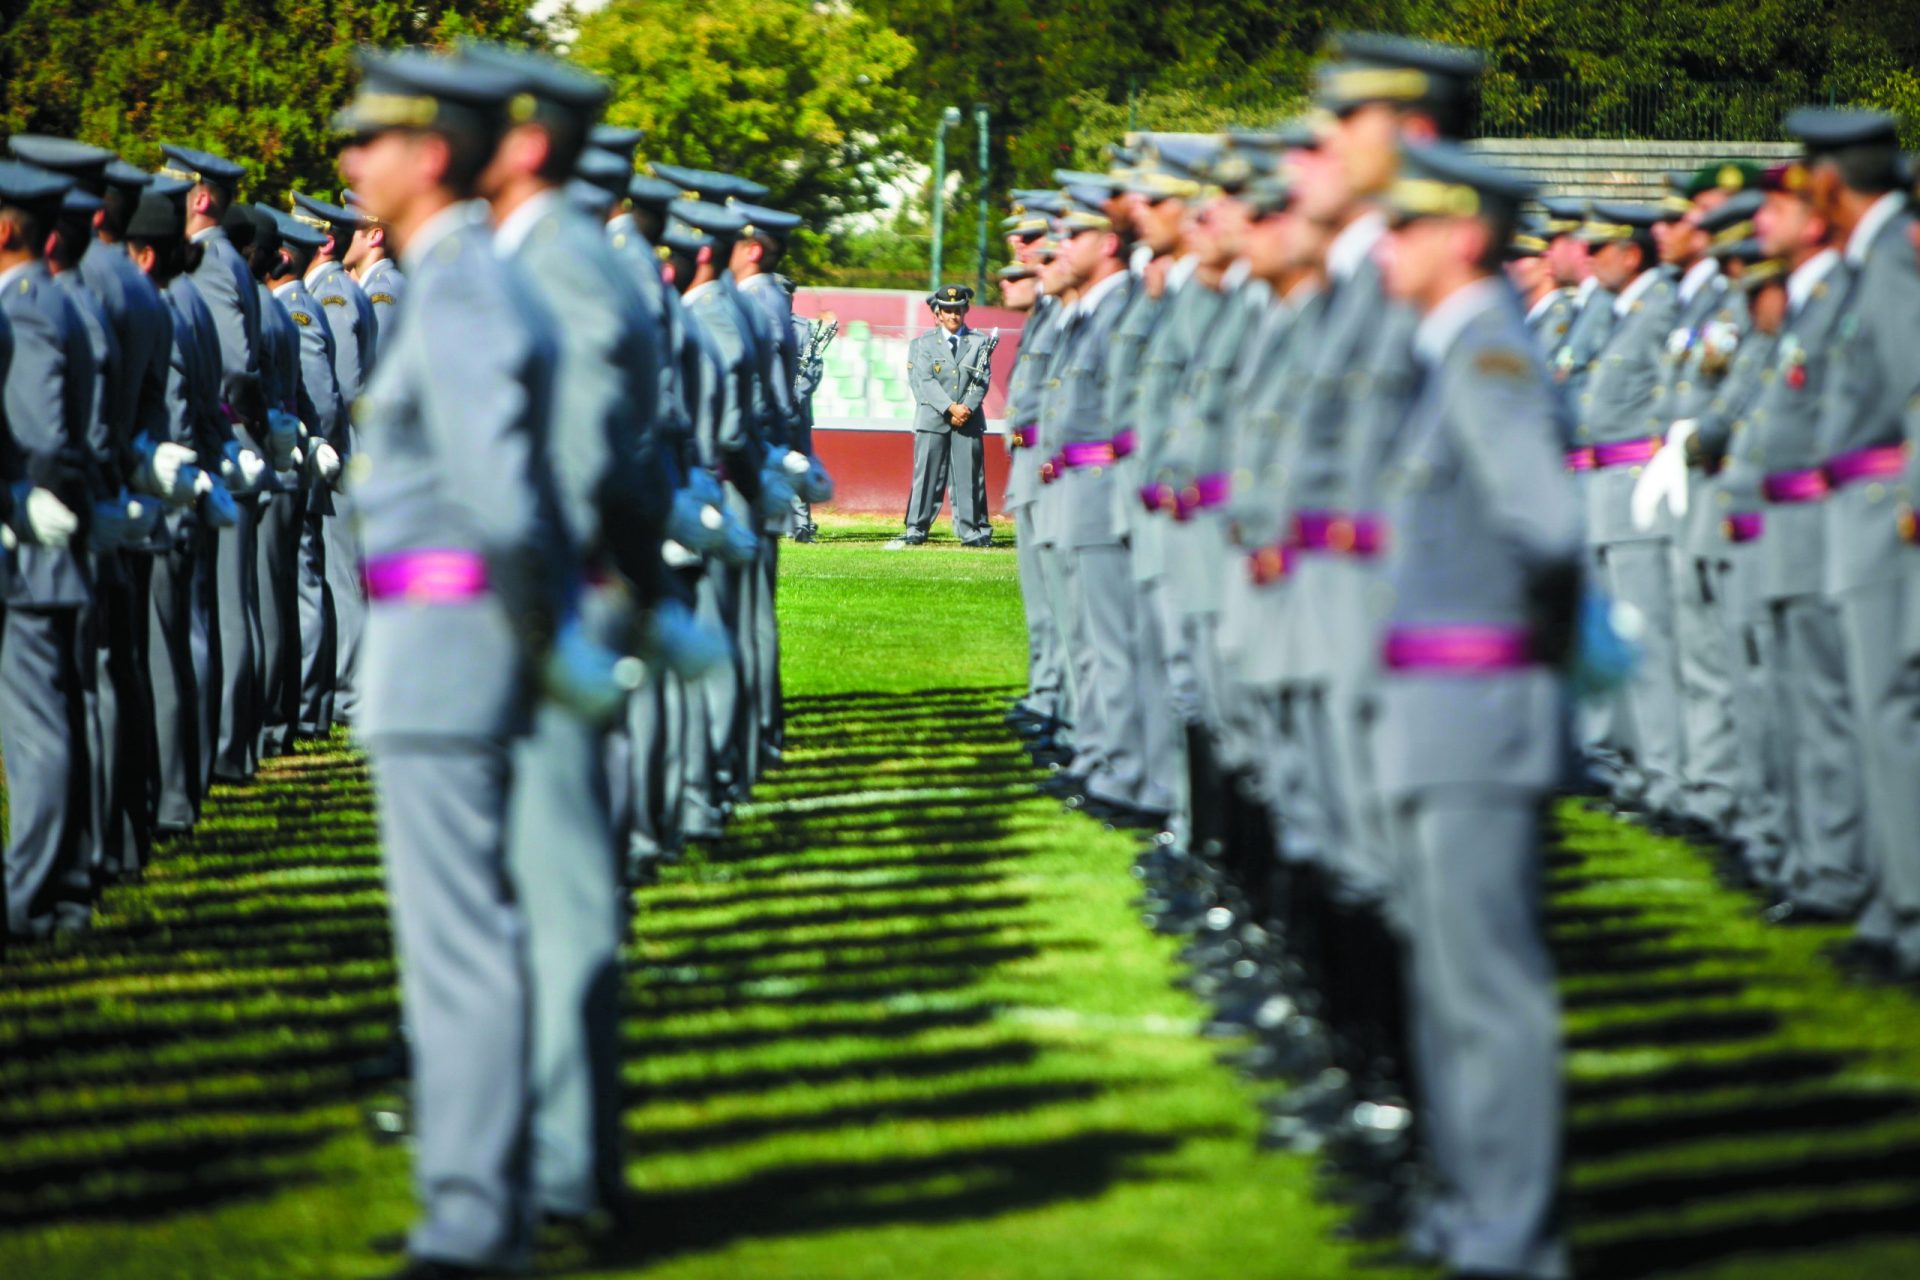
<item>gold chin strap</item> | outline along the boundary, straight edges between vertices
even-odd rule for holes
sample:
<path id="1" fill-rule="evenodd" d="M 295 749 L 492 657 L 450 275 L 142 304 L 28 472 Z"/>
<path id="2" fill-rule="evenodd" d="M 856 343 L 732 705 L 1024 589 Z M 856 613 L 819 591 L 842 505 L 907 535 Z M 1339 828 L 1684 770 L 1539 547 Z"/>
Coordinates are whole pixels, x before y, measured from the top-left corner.
<path id="1" fill-rule="evenodd" d="M 1515 249 L 1538 254 L 1544 254 L 1547 249 L 1547 242 L 1539 237 L 1527 235 L 1518 235 L 1513 238 L 1512 244 Z"/>
<path id="2" fill-rule="evenodd" d="M 296 221 L 313 228 L 331 234 L 332 224 L 328 221 L 312 214 L 297 205 L 290 209 L 290 216 Z"/>
<path id="3" fill-rule="evenodd" d="M 1582 236 L 1589 240 L 1601 242 L 1629 240 L 1633 237 L 1635 228 L 1624 224 L 1589 221 L 1582 228 Z"/>
<path id="4" fill-rule="evenodd" d="M 159 176 L 185 181 L 196 185 L 204 181 L 199 173 L 183 169 L 169 163 L 161 166 L 157 171 Z"/>
<path id="5" fill-rule="evenodd" d="M 1426 73 L 1410 68 L 1350 68 L 1330 70 L 1322 75 L 1320 88 L 1325 96 L 1342 101 L 1358 101 L 1371 100 L 1405 102 L 1420 101 L 1431 95 L 1433 81 Z"/>
<path id="6" fill-rule="evenodd" d="M 1721 248 L 1751 237 L 1756 229 L 1753 221 L 1749 220 L 1732 225 L 1713 236 L 1711 243 L 1712 247 Z"/>
<path id="7" fill-rule="evenodd" d="M 363 92 L 353 99 L 346 114 L 357 128 L 424 128 L 434 124 L 439 112 L 439 101 L 433 97 L 379 92 Z"/>

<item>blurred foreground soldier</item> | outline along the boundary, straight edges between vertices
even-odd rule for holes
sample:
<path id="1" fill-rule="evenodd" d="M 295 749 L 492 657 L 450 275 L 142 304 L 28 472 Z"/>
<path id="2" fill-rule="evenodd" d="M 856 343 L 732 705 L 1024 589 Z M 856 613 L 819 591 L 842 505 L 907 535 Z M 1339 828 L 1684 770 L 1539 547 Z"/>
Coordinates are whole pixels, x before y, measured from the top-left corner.
<path id="1" fill-rule="evenodd" d="M 11 820 L 5 851 L 5 898 L 8 936 L 34 939 L 87 926 L 93 885 L 84 857 L 89 781 L 78 656 L 80 615 L 90 599 L 82 554 L 71 543 L 92 500 L 84 459 L 92 400 L 93 358 L 81 320 L 48 272 L 43 253 L 71 178 L 6 160 L 0 166 L 0 345 L 12 347 L 4 383 L 4 433 L 0 433 L 0 479 L 7 487 L 1 542 L 10 548 L 0 638 L 0 746 L 6 765 Z"/>
<path id="2" fill-rule="evenodd" d="M 219 360 L 218 412 L 221 441 L 216 473 L 235 497 L 236 521 L 218 532 L 214 580 L 217 588 L 221 688 L 213 773 L 219 781 L 244 782 L 252 778 L 258 763 L 258 727 L 262 713 L 258 653 L 262 646 L 256 573 L 258 494 L 266 473 L 263 454 L 251 432 L 263 422 L 258 294 L 246 266 L 221 225 L 243 172 L 237 164 L 207 153 L 168 144 L 162 176 L 192 183 L 187 195 L 187 237 L 201 252 L 187 273 L 211 316 Z"/>
<path id="3" fill-rule="evenodd" d="M 1422 316 L 1413 341 L 1423 381 L 1397 440 L 1382 487 L 1393 531 L 1385 577 L 1392 594 L 1382 646 L 1378 774 L 1407 897 L 1416 1052 L 1439 1191 L 1422 1226 L 1455 1274 L 1559 1279 L 1570 1266 L 1554 1213 L 1559 1184 L 1562 1107 L 1556 994 L 1540 921 L 1541 837 L 1545 806 L 1559 777 L 1562 682 L 1554 669 L 1570 652 L 1584 547 L 1579 519 L 1564 474 L 1553 384 L 1498 269 L 1529 184 L 1448 144 L 1409 147 L 1385 204 L 1394 222 L 1388 284 Z"/>
<path id="4" fill-rule="evenodd" d="M 462 61 L 406 52 L 365 58 L 361 89 L 335 122 L 349 137 L 341 167 L 400 252 L 413 289 L 367 398 L 352 476 L 367 554 L 368 611 L 361 733 L 368 744 L 390 881 L 408 1041 L 412 1045 L 416 1184 L 423 1212 L 411 1235 L 405 1277 L 452 1277 L 525 1266 L 533 1221 L 528 1162 L 530 1015 L 521 916 L 510 887 L 506 842 L 513 739 L 528 729 L 538 673 L 553 655 L 559 616 L 575 575 L 540 444 L 547 428 L 553 353 L 536 305 L 496 257 L 487 230 L 466 204 L 499 139 L 514 77 Z"/>
<path id="5" fill-rule="evenodd" d="M 1829 379 L 1820 387 L 1819 443 L 1830 493 L 1824 500 L 1826 544 L 1825 589 L 1837 608 L 1861 753 L 1874 893 L 1859 923 L 1859 943 L 1901 978 L 1920 977 L 1920 791 L 1913 783 L 1920 773 L 1920 557 L 1913 549 L 1920 535 L 1914 516 L 1920 364 L 1914 357 L 1914 335 L 1920 332 L 1920 282 L 1910 239 L 1914 222 L 1902 181 L 1895 118 L 1876 112 L 1803 109 L 1790 116 L 1787 128 L 1806 146 L 1807 192 L 1815 212 L 1829 224 L 1849 272 L 1845 302 L 1827 354 Z"/>
<path id="6" fill-rule="evenodd" d="M 495 223 L 495 252 L 519 269 L 555 325 L 556 351 L 553 410 L 546 441 L 566 533 L 582 556 L 590 583 L 579 602 L 584 623 L 608 646 L 632 645 L 637 607 L 657 593 L 668 482 L 655 451 L 660 334 L 600 228 L 567 203 L 561 192 L 608 92 L 602 82 L 558 61 L 490 46 L 468 46 L 463 56 L 513 76 L 530 105 L 508 129 L 480 181 Z M 618 1207 L 623 1189 L 618 957 L 625 912 L 607 771 L 608 727 L 547 696 L 536 706 L 532 733 L 515 744 L 507 854 L 528 926 L 527 953 L 532 992 L 533 1189 L 538 1209 L 550 1217 L 579 1221 Z"/>
<path id="7" fill-rule="evenodd" d="M 348 413 L 333 447 L 342 466 L 358 446 L 352 412 L 370 379 L 378 350 L 378 316 L 367 295 L 346 269 L 343 260 L 350 238 L 362 219 L 357 214 L 296 192 L 292 198 L 294 216 L 327 234 L 304 281 L 320 304 L 334 335 L 337 381 Z M 332 680 L 332 717 L 339 722 L 353 723 L 358 700 L 357 674 L 366 607 L 358 571 L 360 552 L 351 498 L 341 489 L 322 499 L 320 514 L 329 518 L 309 522 L 307 538 L 317 535 L 324 541 L 324 552 L 307 557 L 323 565 L 333 624 L 333 672 L 318 675 Z M 312 586 L 302 588 L 311 599 Z"/>
<path id="8" fill-rule="evenodd" d="M 939 327 L 914 339 L 909 348 L 908 381 L 915 397 L 914 470 L 902 544 L 912 546 L 923 544 L 952 484 L 955 534 L 965 547 L 986 547 L 993 541 L 986 502 L 983 404 L 988 390 L 990 342 L 965 324 L 974 293 L 967 286 L 946 285 L 925 300 Z"/>

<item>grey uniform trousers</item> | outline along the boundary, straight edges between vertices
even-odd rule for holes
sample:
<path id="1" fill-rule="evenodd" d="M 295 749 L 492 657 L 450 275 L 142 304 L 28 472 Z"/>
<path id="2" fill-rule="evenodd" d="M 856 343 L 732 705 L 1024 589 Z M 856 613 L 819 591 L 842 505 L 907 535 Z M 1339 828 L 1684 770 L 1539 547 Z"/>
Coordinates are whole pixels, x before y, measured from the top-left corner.
<path id="1" fill-rule="evenodd" d="M 1779 687 L 1781 660 L 1770 614 L 1758 602 L 1758 569 L 1750 544 L 1733 549 L 1721 612 L 1731 673 L 1731 712 L 1734 726 L 1737 805 L 1732 835 L 1742 845 L 1748 868 L 1765 883 L 1777 884 L 1783 853 L 1791 841 L 1791 751 L 1780 714 L 1785 695 Z"/>
<path id="2" fill-rule="evenodd" d="M 531 1010 L 521 909 L 515 901 L 507 866 L 507 820 L 512 773 L 509 745 L 487 739 L 379 735 L 368 743 L 400 966 L 404 1022 L 412 1052 L 416 1190 L 423 1212 L 408 1241 L 413 1256 L 479 1267 L 517 1267 L 528 1253 L 532 1214 L 529 1190 L 529 1063 Z"/>
<path id="3" fill-rule="evenodd" d="M 1644 782 L 1644 794 L 1622 797 L 1642 802 L 1651 812 L 1676 812 L 1681 798 L 1682 725 L 1669 538 L 1640 541 L 1611 543 L 1600 547 L 1600 561 L 1607 589 L 1615 600 L 1634 607 L 1644 620 L 1640 661 L 1623 694 L 1630 720 L 1630 732 L 1622 737 Z"/>
<path id="4" fill-rule="evenodd" d="M 514 744 L 512 796 L 508 812 L 508 861 L 525 919 L 532 1006 L 533 1188 L 540 1209 L 575 1215 L 613 1206 L 622 1185 L 620 1142 L 619 951 L 624 912 L 603 756 L 606 735 L 552 704 L 543 703 L 536 711 L 533 733 Z"/>
<path id="5" fill-rule="evenodd" d="M 111 876 L 136 870 L 146 864 L 151 851 L 151 821 L 156 797 L 153 767 L 155 748 L 151 721 L 152 695 L 146 682 L 146 557 L 126 553 L 93 556 L 94 604 L 82 614 L 77 661 L 88 696 L 88 748 L 92 802 L 86 861 L 94 872 Z"/>
<path id="6" fill-rule="evenodd" d="M 204 529 L 195 534 L 196 553 L 191 576 L 190 645 L 198 703 L 198 796 L 203 800 L 212 784 L 219 740 L 225 690 L 220 601 L 218 582 L 219 540 L 216 530 Z"/>
<path id="7" fill-rule="evenodd" d="M 963 542 L 990 541 L 984 458 L 984 434 L 970 430 L 945 432 L 919 431 L 914 433 L 913 481 L 905 522 L 907 530 L 925 535 L 937 517 L 951 481 L 956 536 Z"/>
<path id="8" fill-rule="evenodd" d="M 261 714 L 260 693 L 256 665 L 259 613 L 256 559 L 257 506 L 251 500 L 238 500 L 239 518 L 234 527 L 219 531 L 216 572 L 222 685 L 214 774 L 225 781 L 241 781 L 251 778 L 258 765 L 257 733 Z"/>
<path id="9" fill-rule="evenodd" d="M 80 613 L 79 608 L 37 608 L 7 607 L 0 625 L 0 751 L 6 766 L 10 823 L 5 849 L 5 904 L 9 936 L 42 939 L 58 928 L 82 927 L 91 916 L 92 876 L 85 857 L 90 781 L 82 687 L 78 668 Z"/>
<path id="10" fill-rule="evenodd" d="M 1563 1109 L 1558 1007 L 1554 975 L 1539 920 L 1541 797 L 1525 789 L 1480 786 L 1436 788 L 1393 802 L 1390 823 L 1404 873 L 1414 1053 L 1441 1193 L 1433 1217 L 1450 1270 L 1562 1280 L 1570 1265 L 1553 1214 L 1559 1186 Z"/>
<path id="11" fill-rule="evenodd" d="M 350 722 L 355 711 L 357 694 L 356 678 L 367 609 L 359 578 L 360 556 L 348 497 L 342 493 L 333 494 L 335 514 L 322 522 L 326 543 L 324 569 L 332 607 L 334 630 L 333 714 L 336 719 Z"/>
<path id="12" fill-rule="evenodd" d="M 1077 674 L 1073 660 L 1072 637 L 1079 633 L 1072 610 L 1072 599 L 1069 587 L 1071 553 L 1056 542 L 1042 541 L 1038 547 L 1037 565 L 1044 610 L 1049 620 L 1053 641 L 1055 688 L 1054 714 L 1066 728 L 1056 732 L 1056 739 L 1064 745 L 1072 741 L 1079 715 L 1080 699 Z"/>
<path id="13" fill-rule="evenodd" d="M 628 701 L 624 789 L 616 792 L 625 801 L 625 813 L 616 805 L 630 857 L 654 858 L 680 850 L 683 842 L 683 802 L 686 789 L 689 691 L 684 681 L 670 673 L 658 672 Z"/>
<path id="14" fill-rule="evenodd" d="M 334 695 L 337 660 L 337 623 L 327 569 L 328 536 L 325 526 L 333 519 L 309 512 L 302 518 L 297 565 L 297 592 L 300 632 L 299 727 L 302 734 L 317 735 L 328 733 L 334 721 Z"/>
<path id="15" fill-rule="evenodd" d="M 159 831 L 180 832 L 190 829 L 197 820 L 202 794 L 200 731 L 202 699 L 197 680 L 193 641 L 194 615 L 192 591 L 197 554 L 191 549 L 171 549 L 155 554 L 148 582 L 146 663 L 152 693 L 158 796 L 154 821 Z"/>
<path id="16" fill-rule="evenodd" d="M 1074 547 L 1069 551 L 1072 567 L 1067 581 L 1078 632 L 1069 641 L 1081 694 L 1073 772 L 1087 779 L 1087 792 L 1103 801 L 1134 805 L 1143 782 L 1142 729 L 1135 679 L 1140 608 L 1127 550 L 1121 544 Z"/>
<path id="17" fill-rule="evenodd" d="M 1027 694 L 1020 700 L 1026 709 L 1041 717 L 1058 717 L 1061 676 L 1058 632 L 1048 601 L 1041 560 L 1043 554 L 1035 528 L 1031 504 L 1014 509 L 1017 571 L 1028 635 L 1029 654 Z"/>
<path id="18" fill-rule="evenodd" d="M 1894 944 L 1904 973 L 1920 975 L 1920 781 L 1920 662 L 1908 658 L 1902 634 L 1915 584 L 1905 579 L 1894 579 L 1842 591 L 1833 597 L 1839 615 L 1848 679 L 1860 744 L 1871 871 L 1878 880 L 1873 906 L 1863 924 L 1863 935 Z"/>
<path id="19" fill-rule="evenodd" d="M 783 693 L 781 678 L 777 606 L 779 538 L 771 535 L 762 537 L 761 555 L 752 582 L 755 593 L 755 606 L 753 639 L 756 649 L 756 670 L 759 677 L 757 707 L 760 741 L 777 749 L 784 741 Z"/>
<path id="20" fill-rule="evenodd" d="M 687 838 L 713 839 L 722 832 L 723 808 L 737 780 L 738 721 L 745 698 L 745 668 L 736 647 L 735 658 L 686 688 L 683 770 L 683 830 Z M 696 586 L 696 616 L 736 637 L 742 576 L 739 570 L 713 559 L 707 563 Z"/>
<path id="21" fill-rule="evenodd" d="M 1685 791 L 1682 804 L 1687 813 L 1723 833 L 1733 818 L 1738 800 L 1738 761 L 1731 701 L 1733 694 L 1732 656 L 1727 648 L 1728 630 L 1721 616 L 1727 566 L 1724 560 L 1701 557 L 1677 540 L 1673 545 L 1674 616 L 1678 683 L 1682 701 L 1683 754 Z"/>
<path id="22" fill-rule="evenodd" d="M 1822 596 L 1803 596 L 1773 601 L 1771 608 L 1779 660 L 1777 694 L 1792 764 L 1791 792 L 1794 836 L 1782 870 L 1782 889 L 1803 906 L 1849 914 L 1861 908 L 1872 886 L 1857 716 L 1848 691 L 1840 618 L 1828 600 Z"/>
<path id="23" fill-rule="evenodd" d="M 278 755 L 287 749 L 299 720 L 301 676 L 301 641 L 299 583 L 300 543 L 304 502 L 298 492 L 277 494 L 262 510 L 257 535 L 256 587 L 259 602 L 262 672 L 260 742 L 262 754 Z"/>
<path id="24" fill-rule="evenodd" d="M 1137 794 L 1141 808 L 1173 815 L 1172 831 L 1183 843 L 1191 827 L 1186 728 L 1201 720 L 1200 700 L 1184 632 L 1184 621 L 1174 593 L 1163 579 L 1136 580 L 1138 617 L 1133 692 L 1140 724 L 1141 778 Z"/>

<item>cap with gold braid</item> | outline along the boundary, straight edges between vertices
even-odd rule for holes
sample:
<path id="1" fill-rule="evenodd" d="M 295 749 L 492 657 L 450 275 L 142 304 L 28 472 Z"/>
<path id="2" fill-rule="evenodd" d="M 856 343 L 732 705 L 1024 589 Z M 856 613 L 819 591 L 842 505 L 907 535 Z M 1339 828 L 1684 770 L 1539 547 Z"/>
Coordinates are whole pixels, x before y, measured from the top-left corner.
<path id="1" fill-rule="evenodd" d="M 295 191 L 290 197 L 290 213 L 294 220 L 321 231 L 332 234 L 350 234 L 362 225 L 363 219 L 359 213 Z"/>
<path id="2" fill-rule="evenodd" d="M 1410 108 L 1452 111 L 1471 105 L 1485 66 L 1484 56 L 1472 49 L 1380 33 L 1339 33 L 1328 40 L 1328 61 L 1316 73 L 1315 104 L 1340 116 L 1375 102 Z"/>
<path id="3" fill-rule="evenodd" d="M 1089 231 L 1105 232 L 1114 230 L 1113 223 L 1103 208 L 1108 194 L 1105 189 L 1074 185 L 1064 191 L 1061 211 L 1055 222 L 1067 236 Z"/>
<path id="4" fill-rule="evenodd" d="M 1555 197 L 1543 200 L 1542 205 L 1546 214 L 1542 229 L 1550 239 L 1577 233 L 1588 219 L 1589 209 L 1586 200 L 1570 197 Z"/>
<path id="5" fill-rule="evenodd" d="M 1401 172 L 1386 192 L 1384 206 L 1390 220 L 1399 224 L 1426 217 L 1479 218 L 1507 227 L 1517 220 L 1521 207 L 1536 194 L 1539 185 L 1528 175 L 1494 165 L 1453 142 L 1410 143 L 1403 147 Z"/>
<path id="6" fill-rule="evenodd" d="M 361 224 L 372 227 L 381 226 L 381 220 L 365 207 L 360 198 L 351 188 L 342 188 L 340 195 L 340 206 L 356 216 Z"/>
<path id="7" fill-rule="evenodd" d="M 1739 247 L 1752 239 L 1755 233 L 1754 218 L 1764 201 L 1764 195 L 1756 189 L 1737 193 L 1700 219 L 1700 228 L 1710 236 L 1710 253 L 1716 257 L 1744 256 Z"/>
<path id="8" fill-rule="evenodd" d="M 519 94 L 521 86 L 513 72 L 480 64 L 474 60 L 409 49 L 393 52 L 364 51 L 359 58 L 363 76 L 356 95 L 332 119 L 335 132 L 362 139 L 393 130 L 430 131 L 493 138 L 509 120 L 509 102 Z"/>
<path id="9" fill-rule="evenodd" d="M 162 151 L 165 159 L 158 171 L 160 175 L 196 185 L 203 183 L 219 186 L 231 194 L 244 174 L 242 166 L 208 152 L 196 150 L 173 144 L 162 144 Z"/>
<path id="10" fill-rule="evenodd" d="M 926 304 L 932 310 L 964 310 L 971 306 L 973 298 L 973 290 L 967 286 L 950 284 L 941 287 L 927 297 Z"/>
<path id="11" fill-rule="evenodd" d="M 1587 221 L 1579 232 L 1581 238 L 1594 245 L 1635 240 L 1647 241 L 1654 225 L 1669 219 L 1661 209 L 1650 205 L 1620 202 L 1595 202 Z"/>

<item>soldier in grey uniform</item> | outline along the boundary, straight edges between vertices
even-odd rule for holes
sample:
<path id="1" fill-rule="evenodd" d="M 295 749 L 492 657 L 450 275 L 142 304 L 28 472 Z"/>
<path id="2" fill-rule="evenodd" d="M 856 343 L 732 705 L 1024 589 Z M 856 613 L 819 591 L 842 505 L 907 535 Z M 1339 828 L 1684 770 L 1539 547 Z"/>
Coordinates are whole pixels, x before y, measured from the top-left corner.
<path id="1" fill-rule="evenodd" d="M 1437 1185 L 1434 1240 L 1453 1273 L 1560 1279 L 1570 1267 L 1557 1215 L 1562 1105 L 1556 986 L 1539 919 L 1543 807 L 1559 778 L 1562 682 L 1554 668 L 1570 651 L 1584 548 L 1579 512 L 1565 478 L 1554 387 L 1509 290 L 1492 269 L 1532 185 L 1446 144 L 1408 147 L 1386 204 L 1396 224 L 1388 285 L 1422 315 L 1413 343 L 1425 377 L 1396 440 L 1382 490 L 1394 532 L 1385 581 L 1391 593 L 1379 650 L 1382 663 L 1378 773 L 1403 871 L 1418 1058 Z"/>
<path id="2" fill-rule="evenodd" d="M 965 547 L 986 547 L 992 542 L 986 500 L 983 403 L 989 387 L 987 338 L 965 325 L 974 292 L 966 286 L 944 285 L 925 301 L 939 327 L 915 338 L 909 346 L 907 375 L 914 397 L 914 469 L 902 543 L 909 546 L 923 544 L 952 484 L 955 533 Z"/>
<path id="3" fill-rule="evenodd" d="M 1601 581 L 1613 598 L 1636 609 L 1644 621 L 1641 662 L 1620 696 L 1613 731 L 1628 767 L 1617 786 L 1616 799 L 1657 818 L 1676 813 L 1681 799 L 1681 726 L 1677 658 L 1673 642 L 1672 519 L 1664 510 L 1648 529 L 1637 528 L 1631 517 L 1631 496 L 1642 471 L 1665 442 L 1667 429 L 1657 396 L 1663 354 L 1677 318 L 1676 291 L 1655 262 L 1653 228 L 1666 216 L 1654 206 L 1600 202 L 1588 227 L 1596 275 L 1612 294 L 1613 329 L 1592 363 L 1589 378 L 1574 405 L 1579 423 L 1575 447 L 1592 450 L 1593 469 L 1585 482 L 1589 535 Z"/>
<path id="4" fill-rule="evenodd" d="M 1525 320 L 1543 353 L 1550 359 L 1565 341 L 1575 314 L 1572 292 L 1559 284 L 1546 257 L 1551 244 L 1544 223 L 1524 223 L 1510 242 L 1507 257 L 1507 273 L 1526 308 Z"/>
<path id="5" fill-rule="evenodd" d="M 4 870 L 8 936 L 25 939 L 86 927 L 91 915 L 92 879 L 85 855 L 89 776 L 78 664 L 80 615 L 90 600 L 84 557 L 69 541 L 95 498 L 83 453 L 91 433 L 94 359 L 83 323 L 48 272 L 43 253 L 71 178 L 7 160 L 0 163 L 0 311 L 12 350 L 2 390 L 5 432 L 0 435 L 0 472 L 15 499 L 4 539 L 11 548 L 0 628 L 0 748 L 6 760 L 10 815 Z"/>
<path id="6" fill-rule="evenodd" d="M 552 320 L 557 338 L 554 405 L 547 440 L 564 527 L 599 586 L 590 585 L 581 603 L 585 620 L 609 647 L 632 643 L 636 608 L 650 605 L 661 589 L 661 536 L 671 488 L 656 434 L 662 335 L 600 228 L 563 200 L 560 181 L 571 172 L 608 91 L 602 82 L 558 61 L 490 46 L 466 46 L 466 56 L 513 74 L 534 106 L 507 131 L 482 184 L 494 212 L 496 253 L 519 269 Z M 534 1192 L 541 1210 L 577 1219 L 618 1206 L 623 1194 L 618 954 L 626 913 L 606 770 L 607 726 L 582 719 L 575 710 L 549 697 L 535 709 L 533 733 L 515 746 L 508 854 L 528 924 L 528 959 L 533 998 Z"/>
<path id="7" fill-rule="evenodd" d="M 578 580 L 541 443 L 549 422 L 553 345 L 541 313 L 465 204 L 502 128 L 514 77 L 464 62 L 411 52 L 366 58 L 360 91 L 336 121 L 349 140 L 341 167 L 401 252 L 413 290 L 366 397 L 352 477 L 367 556 L 368 610 L 360 732 L 369 745 L 386 862 L 393 887 L 404 1013 L 413 1061 L 416 1184 L 423 1212 L 410 1237 L 406 1277 L 461 1276 L 526 1265 L 533 1217 L 528 1164 L 530 1013 L 520 910 L 513 898 L 506 854 L 513 740 L 528 729 L 536 681 L 568 647 L 556 641 L 561 613 Z"/>
<path id="8" fill-rule="evenodd" d="M 378 317 L 366 294 L 341 261 L 359 217 L 345 209 L 297 192 L 292 197 L 293 215 L 327 234 L 328 240 L 316 255 L 304 281 L 320 304 L 334 335 L 337 379 L 348 411 L 341 423 L 341 434 L 328 442 L 343 467 L 357 445 L 352 410 L 371 376 L 378 352 Z M 315 686 L 324 681 L 331 684 L 330 719 L 351 723 L 357 704 L 356 674 L 365 612 L 357 566 L 360 558 L 351 498 L 340 488 L 321 499 L 318 521 L 309 520 L 308 545 L 302 556 L 307 566 L 318 565 L 323 574 L 331 627 L 333 671 L 311 670 L 303 689 L 310 704 L 316 699 Z M 308 579 L 302 593 L 310 608 L 316 589 Z"/>
<path id="9" fill-rule="evenodd" d="M 250 275 L 220 224 L 235 195 L 242 167 L 209 153 L 167 144 L 162 175 L 193 184 L 187 195 L 187 236 L 202 252 L 188 274 L 212 318 L 220 369 L 217 411 L 226 421 L 218 473 L 235 496 L 236 522 L 218 533 L 216 571 L 221 685 L 213 771 L 215 779 L 231 782 L 249 781 L 257 768 L 259 723 L 261 718 L 259 652 L 262 648 L 255 563 L 257 504 L 249 500 L 265 477 L 265 462 L 251 429 L 262 420 L 258 294 Z"/>
<path id="10" fill-rule="evenodd" d="M 355 192 L 348 188 L 341 191 L 341 206 L 358 216 L 342 264 L 358 283 L 375 319 L 375 340 L 376 354 L 380 346 L 380 330 L 394 322 L 396 310 L 405 297 L 405 275 L 387 251 L 384 227 L 363 209 Z"/>
<path id="11" fill-rule="evenodd" d="M 1826 352 L 1818 431 L 1830 493 L 1825 500 L 1825 589 L 1838 610 L 1850 697 L 1857 720 L 1874 893 L 1858 925 L 1861 945 L 1886 957 L 1896 975 L 1920 976 L 1920 797 L 1912 781 L 1920 772 L 1920 686 L 1914 679 L 1914 658 L 1920 654 L 1920 598 L 1915 595 L 1914 521 L 1901 513 L 1912 501 L 1915 406 L 1920 403 L 1920 362 L 1913 358 L 1914 333 L 1920 332 L 1920 286 L 1911 239 L 1914 220 L 1900 173 L 1896 119 L 1883 113 L 1809 108 L 1791 114 L 1787 128 L 1806 146 L 1805 185 L 1815 212 L 1829 224 L 1849 272 L 1842 309 Z"/>
<path id="12" fill-rule="evenodd" d="M 1037 436 L 1037 397 L 1051 348 L 1047 340 L 1058 319 L 1058 303 L 1041 292 L 1038 265 L 1017 261 L 999 272 L 1002 305 L 1026 317 L 1020 336 L 1020 347 L 1007 384 L 1009 475 L 1002 506 L 1014 520 L 1018 573 L 1029 642 L 1027 691 L 1014 705 L 1012 718 L 1044 729 L 1059 720 L 1062 655 L 1059 649 L 1059 635 L 1046 604 L 1033 507 L 1038 498 L 1040 453 Z M 1033 222 L 1044 235 L 1044 219 L 1019 217 L 1019 223 Z"/>

